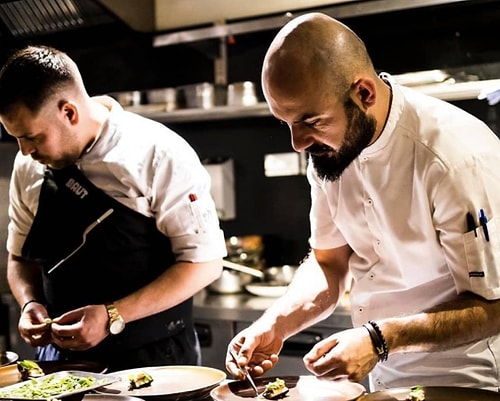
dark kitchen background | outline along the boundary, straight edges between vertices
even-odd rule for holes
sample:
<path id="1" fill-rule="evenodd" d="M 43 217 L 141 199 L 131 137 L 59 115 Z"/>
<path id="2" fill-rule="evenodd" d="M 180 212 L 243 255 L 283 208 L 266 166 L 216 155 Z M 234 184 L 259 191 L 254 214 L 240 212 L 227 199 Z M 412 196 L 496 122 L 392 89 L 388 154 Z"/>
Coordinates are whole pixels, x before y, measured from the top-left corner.
<path id="1" fill-rule="evenodd" d="M 50 0 L 42 1 L 0 1 L 0 65 L 10 52 L 27 44 L 43 44 L 55 46 L 67 52 L 79 65 L 88 90 L 93 95 L 115 92 L 179 86 L 203 82 L 214 82 L 214 59 L 219 56 L 220 38 L 214 38 L 154 47 L 153 38 L 161 32 L 137 32 L 96 0 L 67 0 L 59 2 L 77 7 L 83 16 L 79 22 L 55 25 L 45 31 L 29 32 L 30 23 L 24 23 L 17 6 L 33 7 L 38 3 L 50 4 Z M 264 155 L 271 153 L 292 152 L 288 129 L 270 116 L 229 118 L 206 121 L 166 123 L 190 142 L 202 159 L 229 158 L 234 160 L 236 207 L 236 219 L 220 222 L 227 236 L 262 235 L 265 241 L 265 258 L 268 265 L 297 264 L 308 250 L 308 234 L 309 189 L 305 176 L 266 177 L 264 173 Z M 340 19 L 351 27 L 365 42 L 378 69 L 394 74 L 435 69 L 473 69 L 480 79 L 500 78 L 500 47 L 498 30 L 500 26 L 500 2 L 491 0 L 453 1 L 370 1 L 350 2 L 360 4 L 351 17 L 342 12 Z M 260 68 L 265 51 L 279 28 L 275 27 L 227 37 L 227 82 L 252 81 L 256 83 L 259 100 L 263 101 L 260 85 Z M 3 134 L 0 144 L 0 268 L 0 293 L 8 292 L 5 280 L 5 243 L 8 177 L 16 144 Z M 452 102 L 478 116 L 499 133 L 498 107 L 489 105 L 485 100 L 472 99 Z M 371 4 L 366 13 L 360 12 L 366 2 Z M 384 5 L 382 13 L 376 10 L 375 4 Z M 335 17 L 336 7 L 326 8 Z M 391 8 L 387 4 L 398 5 Z"/>

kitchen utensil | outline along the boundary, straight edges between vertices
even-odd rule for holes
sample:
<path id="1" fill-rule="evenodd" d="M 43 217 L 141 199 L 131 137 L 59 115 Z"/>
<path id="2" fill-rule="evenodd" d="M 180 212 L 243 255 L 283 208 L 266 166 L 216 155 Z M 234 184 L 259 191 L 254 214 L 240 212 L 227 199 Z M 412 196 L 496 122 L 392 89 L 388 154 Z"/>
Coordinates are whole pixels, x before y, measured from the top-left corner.
<path id="1" fill-rule="evenodd" d="M 0 366 L 3 366 L 10 365 L 17 361 L 19 358 L 18 354 L 12 351 L 0 351 Z"/>
<path id="2" fill-rule="evenodd" d="M 90 361 L 35 361 L 40 367 L 46 375 L 62 371 L 74 370 L 87 372 L 104 374 L 108 368 L 106 364 Z M 16 363 L 6 366 L 0 367 L 0 387 L 9 386 L 21 382 L 21 377 Z"/>
<path id="3" fill-rule="evenodd" d="M 242 367 L 239 363 L 237 359 L 237 355 L 235 353 L 232 349 L 229 349 L 229 352 L 234 361 L 236 365 L 244 374 L 247 380 L 254 392 L 256 397 L 259 397 L 259 392 L 251 376 L 246 367 Z"/>
<path id="4" fill-rule="evenodd" d="M 258 278 L 264 278 L 264 274 L 262 271 L 243 265 L 232 262 L 224 259 L 223 262 L 223 267 L 224 267 L 243 273 L 251 275 Z"/>
<path id="5" fill-rule="evenodd" d="M 356 399 L 366 392 L 365 387 L 358 383 L 345 380 L 323 380 L 319 379 L 314 376 L 281 376 L 289 390 L 284 400 L 287 401 L 348 401 Z M 246 401 L 254 396 L 254 391 L 249 385 L 247 381 L 240 380 L 227 383 L 216 388 L 210 392 L 211 397 L 216 401 Z M 269 382 L 275 381 L 278 377 L 261 377 L 254 380 L 259 393 L 262 393 Z"/>
<path id="6" fill-rule="evenodd" d="M 500 394 L 497 392 L 473 388 L 440 386 L 423 386 L 425 397 L 425 401 L 498 401 L 500 398 Z M 411 391 L 411 387 L 405 388 L 398 388 L 383 390 L 365 394 L 358 399 L 358 401 L 405 401 Z"/>
<path id="7" fill-rule="evenodd" d="M 111 208 L 110 208 L 101 216 L 95 221 L 88 226 L 84 231 L 82 237 L 82 241 L 80 245 L 76 248 L 67 256 L 61 260 L 48 271 L 48 274 L 52 273 L 58 267 L 72 256 L 80 249 L 82 248 L 86 241 L 87 235 L 99 224 L 104 220 L 111 214 L 115 211 Z"/>
<path id="8" fill-rule="evenodd" d="M 70 370 L 50 374 L 8 386 L 0 388 L 0 399 L 17 400 L 52 400 L 56 398 L 61 398 L 83 393 L 117 382 L 120 378 L 114 375 L 100 374 L 82 371 Z M 47 383 L 51 380 L 58 381 L 67 380 L 71 377 L 77 377 L 83 379 L 94 378 L 94 383 L 87 386 L 76 386 L 69 390 L 64 388 L 60 389 L 54 388 L 53 383 Z M 33 389 L 25 392 L 20 391 L 25 388 Z M 35 397 L 33 393 L 37 394 Z"/>
<path id="9" fill-rule="evenodd" d="M 110 385 L 96 390 L 98 393 L 107 394 L 127 395 L 134 396 L 147 400 L 170 401 L 179 401 L 197 399 L 201 399 L 208 395 L 211 390 L 226 379 L 226 375 L 223 371 L 216 369 L 207 367 L 186 365 L 178 366 L 172 366 L 146 367 L 114 372 L 112 373 L 122 379 Z M 132 390 L 128 390 L 129 375 L 138 373 L 144 371 L 148 373 L 154 378 L 151 386 L 141 388 Z"/>

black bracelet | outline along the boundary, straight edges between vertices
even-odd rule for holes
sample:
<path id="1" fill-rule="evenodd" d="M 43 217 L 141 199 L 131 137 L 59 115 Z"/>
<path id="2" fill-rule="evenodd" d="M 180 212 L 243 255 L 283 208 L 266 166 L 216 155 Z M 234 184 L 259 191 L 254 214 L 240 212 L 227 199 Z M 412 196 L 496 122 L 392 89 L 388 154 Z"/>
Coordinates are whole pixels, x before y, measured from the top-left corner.
<path id="1" fill-rule="evenodd" d="M 388 348 L 387 343 L 377 323 L 370 320 L 368 323 L 363 325 L 367 330 L 369 334 L 379 361 L 380 362 L 386 361 L 388 357 Z"/>
<path id="2" fill-rule="evenodd" d="M 34 302 L 42 304 L 42 302 L 41 302 L 36 299 L 32 299 L 30 300 L 25 303 L 24 304 L 21 309 L 21 314 L 23 313 L 25 309 L 29 304 Z"/>

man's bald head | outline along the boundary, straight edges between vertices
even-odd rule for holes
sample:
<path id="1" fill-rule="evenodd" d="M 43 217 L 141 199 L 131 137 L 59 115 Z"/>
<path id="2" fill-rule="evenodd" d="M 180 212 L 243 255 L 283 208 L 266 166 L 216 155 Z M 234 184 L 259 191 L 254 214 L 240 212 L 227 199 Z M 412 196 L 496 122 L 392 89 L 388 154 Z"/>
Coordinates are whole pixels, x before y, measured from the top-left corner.
<path id="1" fill-rule="evenodd" d="M 269 96 L 269 91 L 284 89 L 289 90 L 293 87 L 300 91 L 300 85 L 315 82 L 320 87 L 339 95 L 347 92 L 356 75 L 361 74 L 368 74 L 375 76 L 374 69 L 364 44 L 358 36 L 346 26 L 338 21 L 322 13 L 308 13 L 292 20 L 280 30 L 271 44 L 265 56 L 262 72 L 262 84 L 265 94 Z"/>

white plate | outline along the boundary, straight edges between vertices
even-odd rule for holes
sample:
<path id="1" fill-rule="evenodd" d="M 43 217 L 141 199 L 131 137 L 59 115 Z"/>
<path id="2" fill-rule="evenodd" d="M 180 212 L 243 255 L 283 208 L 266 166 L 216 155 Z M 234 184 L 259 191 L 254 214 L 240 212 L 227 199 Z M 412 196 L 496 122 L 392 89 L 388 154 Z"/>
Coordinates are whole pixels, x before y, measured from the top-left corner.
<path id="1" fill-rule="evenodd" d="M 48 400 L 56 398 L 60 398 L 90 391 L 111 384 L 121 379 L 117 376 L 81 371 L 68 371 L 70 370 L 49 374 L 23 382 L 0 388 L 0 399 L 17 400 Z M 69 390 L 54 391 L 49 389 L 47 383 L 53 380 L 63 379 L 70 376 L 75 376 L 81 378 L 87 378 L 91 377 L 95 379 L 94 384 L 87 386 Z M 36 389 L 45 393 L 35 396 L 28 393 L 24 394 L 18 392 L 22 389 Z"/>
<path id="2" fill-rule="evenodd" d="M 265 297 L 280 297 L 285 293 L 287 289 L 287 285 L 271 285 L 266 283 L 262 283 L 256 282 L 257 283 L 252 283 L 245 285 L 245 289 L 250 293 L 254 295 Z"/>
<path id="3" fill-rule="evenodd" d="M 184 365 L 178 366 L 165 366 L 136 368 L 112 373 L 122 380 L 105 387 L 95 390 L 100 393 L 134 396 L 146 399 L 163 400 L 174 400 L 202 398 L 223 381 L 226 377 L 226 373 L 220 370 L 207 367 Z M 129 390 L 129 375 L 141 372 L 147 372 L 152 376 L 153 380 L 150 386 L 137 389 Z"/>
<path id="4" fill-rule="evenodd" d="M 289 392 L 281 399 L 284 401 L 347 401 L 356 399 L 366 392 L 365 387 L 361 384 L 344 380 L 323 380 L 319 379 L 314 376 L 282 376 L 281 379 L 285 380 L 285 385 L 289 388 Z M 253 391 L 247 381 L 235 381 L 220 386 L 212 390 L 210 394 L 215 401 L 246 401 L 256 399 Z M 276 377 L 261 377 L 254 380 L 260 395 L 263 392 L 267 383 L 276 380 Z"/>

